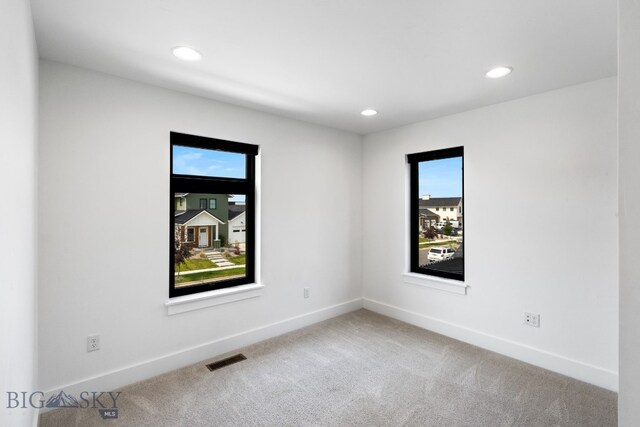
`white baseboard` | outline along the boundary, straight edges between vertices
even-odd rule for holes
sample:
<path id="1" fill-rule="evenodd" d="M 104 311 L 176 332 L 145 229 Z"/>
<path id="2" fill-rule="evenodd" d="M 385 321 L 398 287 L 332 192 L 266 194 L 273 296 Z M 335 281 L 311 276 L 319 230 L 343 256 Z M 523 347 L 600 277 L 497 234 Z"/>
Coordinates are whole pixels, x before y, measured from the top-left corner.
<path id="1" fill-rule="evenodd" d="M 359 298 L 283 320 L 187 349 L 99 375 L 76 382 L 59 386 L 45 392 L 46 399 L 52 394 L 63 390 L 68 394 L 76 396 L 83 391 L 113 391 L 134 383 L 209 359 L 245 346 L 250 345 L 271 338 L 350 312 L 363 308 L 363 300 Z M 42 408 L 40 412 L 46 412 L 48 408 Z"/>
<path id="2" fill-rule="evenodd" d="M 445 321 L 437 319 L 377 301 L 364 298 L 364 308 L 383 315 L 474 345 L 498 353 L 592 384 L 614 391 L 618 391 L 618 373 L 552 353 L 520 343 L 494 336 Z"/>

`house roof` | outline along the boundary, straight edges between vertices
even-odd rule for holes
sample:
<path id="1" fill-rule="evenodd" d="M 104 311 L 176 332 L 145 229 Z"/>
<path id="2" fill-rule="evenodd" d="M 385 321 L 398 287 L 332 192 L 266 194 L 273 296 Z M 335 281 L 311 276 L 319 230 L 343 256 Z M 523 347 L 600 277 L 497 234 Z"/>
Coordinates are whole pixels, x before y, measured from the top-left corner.
<path id="1" fill-rule="evenodd" d="M 461 202 L 461 197 L 457 197 L 435 198 L 433 197 L 427 200 L 420 199 L 419 204 L 419 208 L 437 207 L 448 206 L 456 206 Z"/>
<path id="2" fill-rule="evenodd" d="M 175 192 L 174 197 L 184 197 L 190 193 L 176 193 Z"/>
<path id="3" fill-rule="evenodd" d="M 195 209 L 197 210 L 175 211 L 175 223 L 180 225 L 184 225 L 196 217 L 203 213 L 213 218 L 220 223 L 224 225 L 224 222 L 204 209 Z"/>
<path id="4" fill-rule="evenodd" d="M 246 206 L 244 205 L 240 205 L 230 204 L 229 207 L 228 217 L 230 221 L 231 220 L 238 216 L 244 212 L 245 212 Z"/>
<path id="5" fill-rule="evenodd" d="M 437 217 L 440 216 L 436 214 L 430 210 L 426 208 L 422 208 L 421 206 L 420 211 L 420 215 L 424 215 L 428 217 Z"/>

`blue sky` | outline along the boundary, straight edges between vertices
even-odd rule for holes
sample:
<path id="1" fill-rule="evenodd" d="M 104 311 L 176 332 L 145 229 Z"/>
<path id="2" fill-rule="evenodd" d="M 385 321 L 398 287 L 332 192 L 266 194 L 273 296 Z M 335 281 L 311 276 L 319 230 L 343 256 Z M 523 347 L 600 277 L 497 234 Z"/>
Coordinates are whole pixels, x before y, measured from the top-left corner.
<path id="1" fill-rule="evenodd" d="M 173 173 L 178 174 L 233 178 L 245 178 L 246 164 L 246 156 L 243 154 L 178 146 L 173 146 Z M 245 195 L 234 195 L 229 201 L 245 201 Z"/>
<path id="2" fill-rule="evenodd" d="M 178 146 L 173 146 L 173 173 L 179 174 L 234 178 L 245 178 L 246 155 L 242 154 Z"/>
<path id="3" fill-rule="evenodd" d="M 462 197 L 462 157 L 453 158 L 427 161 L 419 163 L 419 197 L 428 194 L 432 197 Z"/>

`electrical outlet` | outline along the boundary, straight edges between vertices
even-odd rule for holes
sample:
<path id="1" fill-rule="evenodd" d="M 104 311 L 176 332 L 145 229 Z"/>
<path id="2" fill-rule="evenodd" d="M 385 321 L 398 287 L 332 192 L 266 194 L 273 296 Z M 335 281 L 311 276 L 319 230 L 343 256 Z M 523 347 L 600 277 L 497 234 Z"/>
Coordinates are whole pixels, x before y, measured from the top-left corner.
<path id="1" fill-rule="evenodd" d="M 303 291 L 303 295 L 305 299 L 308 298 L 309 298 L 310 294 L 310 288 L 304 288 Z"/>
<path id="2" fill-rule="evenodd" d="M 96 351 L 100 349 L 100 337 L 97 333 L 93 335 L 89 335 L 87 338 L 87 352 L 89 352 Z"/>
<path id="3" fill-rule="evenodd" d="M 524 315 L 524 323 L 531 326 L 538 328 L 540 327 L 540 315 L 538 314 L 531 313 L 525 312 Z"/>

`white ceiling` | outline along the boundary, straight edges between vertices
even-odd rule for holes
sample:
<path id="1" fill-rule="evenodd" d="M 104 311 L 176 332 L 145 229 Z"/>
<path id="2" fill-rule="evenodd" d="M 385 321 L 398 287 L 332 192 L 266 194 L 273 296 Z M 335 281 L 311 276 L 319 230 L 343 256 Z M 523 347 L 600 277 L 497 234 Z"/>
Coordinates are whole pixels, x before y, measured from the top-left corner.
<path id="1" fill-rule="evenodd" d="M 32 0 L 39 56 L 230 103 L 364 134 L 583 82 L 616 75 L 617 49 L 617 0 L 190 0 Z M 172 57 L 171 48 L 177 45 L 191 45 L 204 54 L 202 62 L 186 63 Z M 514 66 L 514 72 L 504 79 L 488 80 L 483 75 L 489 68 L 503 64 Z M 366 107 L 380 111 L 377 117 L 363 117 L 358 113 Z"/>

